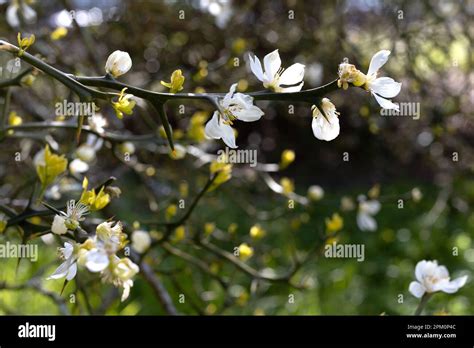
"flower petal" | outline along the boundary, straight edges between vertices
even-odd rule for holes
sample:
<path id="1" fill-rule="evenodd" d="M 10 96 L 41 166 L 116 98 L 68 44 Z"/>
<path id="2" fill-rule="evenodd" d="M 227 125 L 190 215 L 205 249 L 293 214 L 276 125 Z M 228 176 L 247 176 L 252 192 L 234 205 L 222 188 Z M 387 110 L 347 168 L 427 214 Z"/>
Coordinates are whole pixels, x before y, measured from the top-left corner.
<path id="1" fill-rule="evenodd" d="M 386 63 L 391 52 L 388 50 L 382 50 L 378 52 L 372 57 L 367 74 L 369 76 L 373 74 L 377 73 L 378 70 Z"/>
<path id="2" fill-rule="evenodd" d="M 277 73 L 281 66 L 281 60 L 277 49 L 270 53 L 265 56 L 264 59 L 265 74 L 268 80 L 272 81 Z"/>
<path id="3" fill-rule="evenodd" d="M 389 100 L 377 95 L 376 93 L 372 92 L 372 94 L 375 98 L 380 106 L 385 109 L 393 109 L 397 111 L 398 113 L 399 109 L 399 105 L 395 104 Z"/>
<path id="4" fill-rule="evenodd" d="M 319 116 L 313 117 L 312 123 L 312 127 L 313 133 L 316 138 L 321 140 L 330 141 L 334 139 L 339 135 L 340 131 L 339 118 L 334 114 L 330 114 L 326 115 L 327 119 L 319 112 Z"/>
<path id="5" fill-rule="evenodd" d="M 205 133 L 208 138 L 222 139 L 226 145 L 232 148 L 237 148 L 235 141 L 235 135 L 232 127 L 228 125 L 218 121 L 218 113 L 219 112 L 215 111 L 213 116 L 210 121 L 206 124 L 205 129 Z"/>
<path id="6" fill-rule="evenodd" d="M 219 126 L 218 115 L 218 111 L 215 111 L 211 119 L 207 123 L 205 127 L 205 134 L 208 138 L 219 139 L 221 138 L 221 131 Z"/>
<path id="7" fill-rule="evenodd" d="M 369 214 L 373 215 L 377 213 L 380 210 L 381 206 L 380 202 L 376 200 L 369 200 L 364 203 L 365 205 L 365 211 Z"/>
<path id="8" fill-rule="evenodd" d="M 446 293 L 454 293 L 458 291 L 459 289 L 460 288 L 464 286 L 467 280 L 467 276 L 463 276 L 456 279 L 445 284 L 440 290 Z"/>
<path id="9" fill-rule="evenodd" d="M 69 165 L 69 169 L 71 173 L 83 173 L 88 171 L 89 169 L 89 165 L 85 162 L 80 159 L 77 158 L 72 161 L 71 162 Z"/>
<path id="10" fill-rule="evenodd" d="M 69 268 L 67 274 L 66 273 L 66 278 L 69 282 L 70 281 L 76 276 L 77 270 L 77 264 L 74 262 Z"/>
<path id="11" fill-rule="evenodd" d="M 375 231 L 377 228 L 377 223 L 375 219 L 371 216 L 368 214 L 359 212 L 357 215 L 357 224 L 360 230 L 365 231 Z"/>
<path id="12" fill-rule="evenodd" d="M 401 89 L 402 84 L 395 81 L 391 78 L 387 77 L 382 77 L 376 79 L 370 83 L 370 89 L 374 92 L 383 97 L 388 98 L 392 98 L 398 95 Z"/>
<path id="13" fill-rule="evenodd" d="M 253 73 L 258 79 L 259 80 L 263 82 L 264 76 L 261 63 L 258 57 L 257 56 L 251 57 L 253 56 L 249 55 L 250 61 L 250 66 Z"/>
<path id="14" fill-rule="evenodd" d="M 449 272 L 445 266 L 440 266 L 435 269 L 435 276 L 438 278 L 449 278 Z"/>
<path id="15" fill-rule="evenodd" d="M 72 244 L 71 243 L 65 242 L 64 244 L 64 248 L 61 248 L 61 250 L 62 254 L 65 259 L 69 259 L 72 255 L 74 248 Z"/>
<path id="16" fill-rule="evenodd" d="M 37 15 L 35 10 L 29 6 L 25 4 L 23 4 L 22 9 L 22 13 L 26 23 L 31 24 L 35 22 L 36 20 Z"/>
<path id="17" fill-rule="evenodd" d="M 426 292 L 425 288 L 418 282 L 414 281 L 410 283 L 409 288 L 410 293 L 414 296 L 418 298 L 421 298 L 424 294 Z"/>
<path id="18" fill-rule="evenodd" d="M 303 80 L 305 72 L 305 65 L 298 63 L 296 63 L 284 70 L 279 79 L 279 84 L 282 85 L 293 85 L 298 84 Z"/>
<path id="19" fill-rule="evenodd" d="M 222 107 L 227 108 L 231 105 L 234 98 L 234 94 L 238 84 L 237 83 L 233 83 L 235 84 L 232 84 L 229 91 L 225 96 L 221 103 Z"/>
<path id="20" fill-rule="evenodd" d="M 70 264 L 70 262 L 69 261 L 65 261 L 47 278 L 47 280 L 54 279 L 59 279 L 65 277 L 68 272 Z"/>
<path id="21" fill-rule="evenodd" d="M 87 253 L 85 266 L 87 267 L 89 271 L 94 272 L 99 272 L 104 270 L 109 264 L 109 259 L 106 253 L 102 250 L 97 249 L 93 249 Z"/>
<path id="22" fill-rule="evenodd" d="M 15 5 L 9 5 L 6 11 L 6 19 L 8 23 L 11 27 L 18 27 L 20 24 L 18 14 L 18 7 Z"/>
<path id="23" fill-rule="evenodd" d="M 253 122 L 259 120 L 264 114 L 264 112 L 259 108 L 256 106 L 252 105 L 248 107 L 248 108 L 235 111 L 234 114 L 238 119 L 239 120 L 246 122 Z"/>
<path id="24" fill-rule="evenodd" d="M 221 127 L 222 129 L 222 139 L 226 145 L 230 147 L 231 148 L 237 148 L 237 146 L 235 140 L 235 134 L 233 129 L 231 126 L 224 124 L 223 123 Z"/>
<path id="25" fill-rule="evenodd" d="M 428 266 L 428 262 L 424 260 L 418 262 L 415 268 L 415 275 L 416 279 L 420 282 L 422 282 Z"/>

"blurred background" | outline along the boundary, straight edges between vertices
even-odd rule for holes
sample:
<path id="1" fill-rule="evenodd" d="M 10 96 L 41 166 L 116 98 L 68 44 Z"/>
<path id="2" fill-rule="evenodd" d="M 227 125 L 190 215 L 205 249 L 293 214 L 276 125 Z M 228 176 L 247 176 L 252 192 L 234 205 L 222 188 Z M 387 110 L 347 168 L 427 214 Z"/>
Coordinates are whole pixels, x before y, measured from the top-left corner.
<path id="1" fill-rule="evenodd" d="M 19 12 L 19 25 L 9 22 L 5 12 L 16 1 L 3 1 L 0 6 L 2 38 L 16 44 L 17 31 L 36 34 L 36 43 L 28 51 L 42 56 L 48 63 L 63 71 L 86 76 L 103 75 L 106 58 L 115 50 L 127 51 L 133 59 L 133 70 L 119 79 L 134 86 L 166 92 L 160 81 L 167 81 L 174 70 L 181 69 L 186 79 L 183 92 L 226 92 L 236 81 L 240 92 L 258 91 L 263 88 L 250 71 L 247 55 L 251 52 L 260 57 L 278 48 L 285 68 L 298 61 L 306 65 L 304 90 L 336 80 L 338 65 L 346 57 L 364 73 L 373 54 L 382 49 L 392 50 L 391 57 L 380 73 L 403 83 L 396 102 L 419 103 L 420 117 L 380 115 L 380 106 L 362 89 L 339 90 L 328 95 L 340 113 L 341 134 L 332 142 L 318 141 L 311 132 L 311 105 L 303 103 L 257 102 L 266 114 L 258 123 L 237 123 L 239 149 L 257 149 L 259 163 L 278 163 L 284 149 L 294 150 L 297 159 L 287 168 L 270 175 L 277 183 L 285 176 L 294 182 L 296 194 L 305 197 L 309 186 L 318 185 L 324 189 L 324 199 L 287 210 L 287 197 L 273 192 L 249 165 L 235 165 L 232 179 L 202 199 L 186 226 L 187 238 L 171 245 L 207 263 L 211 275 L 159 246 L 147 256 L 179 310 L 186 314 L 343 314 L 386 315 L 412 314 L 419 302 L 408 291 L 417 261 L 435 259 L 448 268 L 453 276 L 468 274 L 471 280 L 474 263 L 474 175 L 473 67 L 474 1 L 381 1 L 369 0 L 325 1 L 165 1 L 73 0 L 24 2 L 37 13 L 34 19 Z M 128 232 L 138 228 L 158 234 L 163 231 L 145 221 L 164 215 L 166 208 L 180 199 L 187 188 L 191 198 L 198 193 L 209 173 L 191 153 L 180 160 L 171 159 L 163 146 L 138 143 L 131 164 L 121 163 L 113 154 L 114 148 L 105 143 L 87 174 L 90 182 L 100 182 L 114 175 L 123 194 L 105 209 L 103 218 L 115 217 L 128 223 Z M 291 266 L 292 256 L 302 257 L 316 245 L 323 247 L 327 240 L 365 245 L 365 262 L 348 259 L 327 259 L 321 253 L 311 256 L 294 277 L 306 289 L 296 289 L 284 282 L 268 282 L 256 280 L 193 243 L 189 237 L 213 223 L 216 229 L 208 239 L 228 252 L 244 241 L 255 249 L 247 264 L 268 274 L 281 273 Z M 46 142 L 55 141 L 60 152 L 70 154 L 72 132 L 56 129 L 11 135 L 0 142 L 0 201 L 18 209 L 29 192 L 12 195 L 35 175 L 30 157 Z M 37 74 L 30 87 L 12 89 L 11 109 L 26 122 L 53 121 L 55 102 L 75 97 L 64 87 L 44 74 Z M 166 314 L 146 281 L 139 276 L 127 302 L 121 304 L 114 289 L 85 276 L 89 300 L 99 314 Z M 213 154 L 225 145 L 219 141 L 206 141 L 202 136 L 202 124 L 214 111 L 208 103 L 178 100 L 166 105 L 177 143 Z M 15 276 L 17 260 L 1 259 L 0 281 L 21 284 L 38 275 L 49 275 L 58 263 L 55 252 L 57 245 L 38 239 L 40 257 L 37 263 L 22 262 Z M 32 289 L 0 290 L 0 312 L 6 314 L 59 314 L 53 299 Z M 127 134 L 159 133 L 159 117 L 140 100 L 133 116 L 118 121 L 109 105 L 99 105 L 110 130 Z M 428 303 L 427 312 L 438 314 L 474 314 L 474 300 L 472 280 L 455 295 L 439 293 Z M 376 216 L 379 228 L 373 232 L 361 231 L 356 224 L 357 198 L 362 193 L 380 201 L 382 208 Z M 326 238 L 325 219 L 338 211 L 345 223 L 338 235 Z M 52 203 L 65 201 L 72 194 L 64 188 L 81 182 L 79 177 L 69 177 L 59 184 L 58 194 L 49 196 Z M 248 230 L 257 223 L 267 232 L 264 238 L 254 241 Z M 79 297 L 78 304 L 68 304 L 72 314 L 87 313 Z M 0 236 L 2 243 L 19 237 L 13 227 Z M 62 284 L 43 281 L 43 287 L 59 294 Z M 212 274 L 227 280 L 230 286 L 222 288 Z M 21 151 L 26 161 L 14 162 L 14 152 Z M 1 54 L 1 64 L 5 68 L 12 56 Z M 64 294 L 65 299 L 76 290 L 71 284 Z M 178 304 L 178 294 L 186 294 L 187 302 Z"/>

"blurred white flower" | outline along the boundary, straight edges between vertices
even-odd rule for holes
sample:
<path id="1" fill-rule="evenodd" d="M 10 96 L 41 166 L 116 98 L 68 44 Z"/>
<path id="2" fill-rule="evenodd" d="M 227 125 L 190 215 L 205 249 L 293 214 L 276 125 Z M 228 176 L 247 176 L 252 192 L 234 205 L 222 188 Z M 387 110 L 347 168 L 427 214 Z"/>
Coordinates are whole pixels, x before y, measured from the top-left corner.
<path id="1" fill-rule="evenodd" d="M 136 250 L 137 252 L 141 254 L 143 253 L 150 247 L 151 243 L 151 238 L 149 234 L 145 231 L 138 230 L 133 232 L 131 237 L 132 243 L 132 248 Z"/>
<path id="2" fill-rule="evenodd" d="M 365 196 L 362 195 L 358 197 L 359 201 L 359 206 L 357 216 L 357 224 L 360 230 L 365 231 L 375 231 L 377 228 L 377 221 L 372 217 L 380 211 L 381 205 L 379 201 L 375 200 L 367 200 Z"/>
<path id="3" fill-rule="evenodd" d="M 135 153 L 136 149 L 135 144 L 129 141 L 126 141 L 120 145 L 120 150 L 123 154 L 127 154 L 132 155 Z"/>
<path id="4" fill-rule="evenodd" d="M 321 140 L 330 141 L 334 139 L 339 135 L 340 131 L 339 118 L 338 119 L 339 112 L 337 112 L 335 107 L 333 103 L 327 98 L 323 98 L 321 104 L 324 114 L 324 116 L 317 106 L 313 105 L 312 108 L 313 116 L 312 125 L 312 129 L 315 137 Z"/>
<path id="5" fill-rule="evenodd" d="M 234 120 L 240 120 L 246 122 L 251 122 L 259 120 L 264 113 L 262 110 L 253 104 L 253 98 L 247 95 L 240 93 L 235 93 L 238 84 L 233 84 L 228 92 L 223 99 L 219 103 L 222 110 L 215 111 L 212 118 L 205 126 L 205 133 L 208 138 L 218 139 L 222 139 L 226 145 L 232 148 L 236 148 L 235 135 L 231 126 Z"/>
<path id="6" fill-rule="evenodd" d="M 421 298 L 426 293 L 431 293 L 439 291 L 447 293 L 454 293 L 464 286 L 467 280 L 467 276 L 460 277 L 451 281 L 449 276 L 449 272 L 445 266 L 438 266 L 437 260 L 431 261 L 421 260 L 423 261 L 418 262 L 415 269 L 415 276 L 417 280 L 410 283 L 409 288 L 410 293 L 417 298 Z"/>
<path id="7" fill-rule="evenodd" d="M 76 155 L 83 160 L 87 162 L 92 162 L 95 158 L 97 150 L 98 151 L 102 148 L 103 144 L 104 143 L 102 138 L 97 136 L 94 134 L 89 134 L 88 133 L 87 138 L 85 143 L 81 144 L 76 151 Z"/>
<path id="8" fill-rule="evenodd" d="M 77 270 L 76 256 L 74 251 L 74 247 L 72 243 L 64 242 L 64 248 L 59 248 L 60 252 L 61 258 L 65 260 L 55 271 L 52 275 L 47 278 L 47 280 L 54 279 L 58 279 L 66 277 L 67 282 L 71 280 L 76 276 Z"/>
<path id="9" fill-rule="evenodd" d="M 72 174 L 81 173 L 87 172 L 89 169 L 89 165 L 85 162 L 78 158 L 70 162 L 69 166 L 69 170 Z"/>
<path id="10" fill-rule="evenodd" d="M 324 196 L 324 191 L 322 187 L 317 185 L 313 185 L 308 188 L 308 198 L 314 201 L 318 201 L 322 199 Z"/>
<path id="11" fill-rule="evenodd" d="M 20 19 L 19 14 L 23 18 L 26 24 L 31 24 L 35 22 L 37 17 L 36 11 L 32 8 L 24 1 L 12 0 L 10 5 L 7 7 L 6 14 L 6 20 L 11 27 L 18 27 L 20 24 Z"/>
<path id="12" fill-rule="evenodd" d="M 107 124 L 107 120 L 100 114 L 94 114 L 94 115 L 88 118 L 88 123 L 91 129 L 96 132 L 100 134 L 104 133 L 104 128 Z"/>
<path id="13" fill-rule="evenodd" d="M 118 77 L 126 73 L 131 69 L 132 65 L 132 61 L 129 54 L 119 50 L 115 50 L 108 58 L 105 67 L 106 72 L 110 74 L 114 77 Z"/>
<path id="14" fill-rule="evenodd" d="M 365 86 L 375 98 L 381 107 L 385 109 L 394 109 L 399 111 L 399 106 L 391 102 L 388 98 L 392 98 L 398 95 L 401 89 L 401 84 L 388 77 L 383 77 L 377 78 L 377 71 L 386 63 L 391 52 L 387 50 L 381 50 L 374 55 L 371 60 L 367 74 L 367 79 Z"/>
<path id="15" fill-rule="evenodd" d="M 265 71 L 263 71 L 262 65 L 258 57 L 249 55 L 251 69 L 255 76 L 262 82 L 264 87 L 274 90 L 276 92 L 295 92 L 300 91 L 303 86 L 304 82 L 303 80 L 305 71 L 305 65 L 299 63 L 295 63 L 285 70 L 286 69 L 281 68 L 281 60 L 277 49 L 268 54 L 264 58 L 264 67 Z"/>

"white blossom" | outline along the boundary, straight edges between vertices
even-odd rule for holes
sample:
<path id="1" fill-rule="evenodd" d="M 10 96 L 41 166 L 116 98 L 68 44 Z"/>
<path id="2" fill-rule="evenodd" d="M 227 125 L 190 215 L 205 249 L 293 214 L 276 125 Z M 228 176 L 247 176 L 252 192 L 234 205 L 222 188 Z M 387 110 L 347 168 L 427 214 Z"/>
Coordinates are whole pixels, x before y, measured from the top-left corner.
<path id="1" fill-rule="evenodd" d="M 367 200 L 365 196 L 359 196 L 359 206 L 357 216 L 357 224 L 360 230 L 365 231 L 375 231 L 377 228 L 377 223 L 373 216 L 378 213 L 381 207 L 380 202 L 376 200 Z"/>
<path id="2" fill-rule="evenodd" d="M 145 231 L 138 230 L 133 232 L 131 237 L 132 243 L 132 248 L 136 250 L 137 252 L 141 254 L 143 253 L 150 247 L 151 243 L 151 238 L 149 234 Z"/>
<path id="3" fill-rule="evenodd" d="M 268 54 L 264 58 L 264 71 L 262 65 L 258 57 L 249 55 L 251 69 L 255 76 L 262 82 L 265 88 L 269 88 L 277 92 L 295 92 L 300 91 L 303 86 L 304 82 L 303 80 L 305 71 L 305 66 L 299 63 L 295 63 L 285 70 L 286 69 L 281 68 L 281 61 L 278 50 L 278 49 Z"/>
<path id="4" fill-rule="evenodd" d="M 327 98 L 322 98 L 321 108 L 323 109 L 324 115 L 321 112 L 317 106 L 313 105 L 312 109 L 313 113 L 312 127 L 313 133 L 315 137 L 321 140 L 330 141 L 334 139 L 338 136 L 340 132 L 339 117 L 338 118 L 339 112 L 337 112 L 335 107 L 333 103 Z"/>
<path id="5" fill-rule="evenodd" d="M 322 187 L 317 185 L 313 185 L 308 188 L 308 198 L 309 198 L 314 201 L 317 201 L 321 200 L 324 196 L 324 191 Z"/>
<path id="6" fill-rule="evenodd" d="M 104 127 L 107 126 L 107 120 L 100 114 L 94 114 L 94 115 L 88 118 L 88 123 L 91 129 L 92 130 L 100 134 L 104 134 Z"/>
<path id="7" fill-rule="evenodd" d="M 439 291 L 447 293 L 454 293 L 464 286 L 467 280 L 467 276 L 463 276 L 450 281 L 449 272 L 445 266 L 439 266 L 436 260 L 430 261 L 423 260 L 418 262 L 415 269 L 415 276 L 417 280 L 410 283 L 409 288 L 410 293 L 417 298 L 421 298 L 426 293 L 433 293 Z"/>
<path id="8" fill-rule="evenodd" d="M 389 98 L 392 98 L 398 95 L 401 89 L 401 84 L 388 77 L 377 77 L 378 70 L 386 63 L 391 52 L 387 50 L 381 50 L 374 55 L 371 60 L 367 74 L 366 88 L 368 88 L 381 107 L 385 109 L 394 109 L 399 111 L 399 106 L 393 103 Z"/>
<path id="9" fill-rule="evenodd" d="M 84 173 L 88 171 L 89 170 L 89 166 L 87 162 L 85 162 L 78 158 L 76 158 L 70 162 L 69 167 L 70 172 L 74 174 L 79 173 Z"/>
<path id="10" fill-rule="evenodd" d="M 238 84 L 233 84 L 228 92 L 223 99 L 219 102 L 221 110 L 219 111 L 215 111 L 212 118 L 205 126 L 205 133 L 208 138 L 222 139 L 226 145 L 232 148 L 236 148 L 235 135 L 231 125 L 234 120 L 240 120 L 246 122 L 251 122 L 259 120 L 264 113 L 261 109 L 254 105 L 253 104 L 253 97 L 240 93 L 235 93 Z"/>
<path id="11" fill-rule="evenodd" d="M 6 13 L 6 20 L 11 27 L 16 27 L 20 26 L 20 21 L 19 16 L 20 12 L 24 20 L 27 24 L 31 24 L 35 22 L 37 17 L 37 12 L 24 1 L 13 0 L 7 8 Z"/>

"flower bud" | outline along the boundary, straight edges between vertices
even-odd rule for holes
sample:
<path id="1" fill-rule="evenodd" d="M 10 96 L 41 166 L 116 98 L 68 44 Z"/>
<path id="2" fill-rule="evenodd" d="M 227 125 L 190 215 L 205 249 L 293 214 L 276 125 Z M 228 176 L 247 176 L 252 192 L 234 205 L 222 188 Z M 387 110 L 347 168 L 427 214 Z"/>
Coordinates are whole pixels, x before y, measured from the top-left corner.
<path id="1" fill-rule="evenodd" d="M 141 254 L 143 253 L 150 247 L 151 243 L 151 239 L 149 233 L 148 233 L 144 231 L 138 230 L 133 232 L 131 238 L 132 242 L 132 246 L 134 250 Z"/>
<path id="2" fill-rule="evenodd" d="M 284 150 L 281 155 L 280 168 L 283 169 L 289 166 L 295 159 L 295 152 L 291 150 Z"/>
<path id="3" fill-rule="evenodd" d="M 257 240 L 262 238 L 266 235 L 266 231 L 259 225 L 258 224 L 251 227 L 249 233 L 252 239 L 253 239 Z"/>
<path id="4" fill-rule="evenodd" d="M 239 254 L 239 258 L 244 261 L 245 261 L 251 257 L 252 257 L 253 253 L 253 248 L 248 245 L 249 244 L 243 243 L 238 247 Z"/>
<path id="5" fill-rule="evenodd" d="M 314 201 L 318 201 L 322 199 L 324 196 L 324 192 L 323 188 L 317 185 L 313 185 L 308 188 L 308 198 Z"/>
<path id="6" fill-rule="evenodd" d="M 66 220 L 63 216 L 57 215 L 55 215 L 52 225 L 51 230 L 54 234 L 61 235 L 65 234 L 67 231 L 68 230 L 65 223 L 67 221 Z"/>
<path id="7" fill-rule="evenodd" d="M 78 158 L 85 162 L 90 162 L 94 160 L 96 155 L 96 151 L 95 150 L 92 146 L 87 144 L 82 144 L 84 145 L 79 146 L 76 151 L 76 156 L 77 154 Z"/>
<path id="8" fill-rule="evenodd" d="M 128 53 L 118 50 L 112 53 L 108 58 L 105 67 L 106 72 L 110 74 L 114 77 L 120 76 L 128 72 L 132 66 L 132 61 Z"/>

